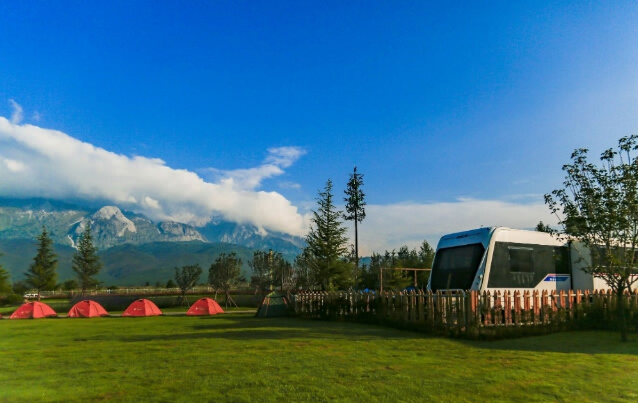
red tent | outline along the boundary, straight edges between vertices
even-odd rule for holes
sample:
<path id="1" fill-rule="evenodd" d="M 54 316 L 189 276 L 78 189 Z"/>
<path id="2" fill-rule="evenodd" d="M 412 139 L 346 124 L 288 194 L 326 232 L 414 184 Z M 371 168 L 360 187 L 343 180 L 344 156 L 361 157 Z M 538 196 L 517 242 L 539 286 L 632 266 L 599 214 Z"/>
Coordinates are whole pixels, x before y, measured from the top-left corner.
<path id="1" fill-rule="evenodd" d="M 139 299 L 130 304 L 129 306 L 122 314 L 123 317 L 128 316 L 133 316 L 137 317 L 144 316 L 153 316 L 162 315 L 162 313 L 158 307 L 151 301 L 146 299 Z"/>
<path id="2" fill-rule="evenodd" d="M 214 299 L 206 298 L 201 298 L 194 303 L 187 312 L 186 315 L 213 315 L 219 313 L 224 313 L 223 309 L 220 306 Z"/>
<path id="3" fill-rule="evenodd" d="M 10 317 L 10 319 L 22 319 L 35 318 L 52 317 L 56 317 L 57 313 L 48 305 L 40 302 L 35 301 L 26 303 L 19 307 Z"/>
<path id="4" fill-rule="evenodd" d="M 85 318 L 90 317 L 109 316 L 108 312 L 98 303 L 94 301 L 90 300 L 84 300 L 77 303 L 72 307 L 68 313 L 67 317 L 83 317 Z"/>

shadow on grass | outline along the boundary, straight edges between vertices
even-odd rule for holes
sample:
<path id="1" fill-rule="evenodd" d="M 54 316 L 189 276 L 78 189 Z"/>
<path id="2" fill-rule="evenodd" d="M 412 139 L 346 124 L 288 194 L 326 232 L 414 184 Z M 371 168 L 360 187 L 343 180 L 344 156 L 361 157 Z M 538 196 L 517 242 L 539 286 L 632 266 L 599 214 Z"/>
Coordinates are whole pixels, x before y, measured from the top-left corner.
<path id="1" fill-rule="evenodd" d="M 537 352 L 592 354 L 609 354 L 638 355 L 638 335 L 632 335 L 628 342 L 622 342 L 619 333 L 610 331 L 570 331 L 539 336 L 493 341 L 461 341 L 461 343 L 474 347 L 490 350 L 511 350 Z"/>
<path id="2" fill-rule="evenodd" d="M 170 340 L 203 339 L 246 340 L 279 340 L 283 339 L 308 338 L 323 340 L 337 340 L 342 339 L 364 341 L 384 339 L 382 340 L 425 339 L 429 337 L 417 333 L 403 332 L 382 327 L 347 323 L 341 323 L 303 320 L 291 318 L 261 319 L 251 317 L 236 317 L 230 318 L 224 314 L 215 316 L 199 318 L 199 323 L 190 327 L 194 332 L 166 335 L 124 335 L 119 338 L 124 342 L 145 342 L 157 340 L 165 341 Z"/>

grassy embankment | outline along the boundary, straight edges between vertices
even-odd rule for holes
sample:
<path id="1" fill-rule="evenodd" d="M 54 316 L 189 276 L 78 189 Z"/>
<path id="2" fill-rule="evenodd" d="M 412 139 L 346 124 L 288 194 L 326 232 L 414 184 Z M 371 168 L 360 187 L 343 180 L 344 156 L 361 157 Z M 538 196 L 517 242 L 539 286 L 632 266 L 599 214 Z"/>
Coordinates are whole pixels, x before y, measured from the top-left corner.
<path id="1" fill-rule="evenodd" d="M 72 402 L 97 401 L 130 402 L 148 401 L 281 402 L 390 402 L 548 402 L 634 402 L 638 400 L 638 342 L 621 343 L 617 334 L 605 332 L 565 333 L 539 337 L 493 342 L 470 342 L 428 337 L 415 333 L 365 325 L 288 319 L 255 319 L 251 315 L 234 313 L 209 317 L 168 316 L 144 318 L 0 320 L 0 402 Z"/>

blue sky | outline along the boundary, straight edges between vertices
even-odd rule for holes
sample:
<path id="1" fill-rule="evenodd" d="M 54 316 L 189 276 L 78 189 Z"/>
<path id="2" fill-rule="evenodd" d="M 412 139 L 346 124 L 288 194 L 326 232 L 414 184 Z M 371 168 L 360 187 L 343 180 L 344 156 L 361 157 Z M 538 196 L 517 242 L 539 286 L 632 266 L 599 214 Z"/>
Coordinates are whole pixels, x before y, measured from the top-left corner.
<path id="1" fill-rule="evenodd" d="M 601 2 L 331 2 L 215 1 L 165 2 L 28 1 L 0 3 L 0 153 L 0 195 L 98 199 L 158 218 L 200 223 L 213 215 L 258 225 L 263 231 L 280 231 L 303 235 L 318 191 L 331 178 L 339 201 L 354 163 L 364 175 L 369 215 L 359 231 L 363 253 L 416 245 L 425 238 L 434 245 L 441 234 L 486 225 L 533 227 L 538 221 L 555 222 L 542 202 L 542 195 L 560 186 L 564 176 L 561 170 L 574 148 L 589 148 L 593 159 L 623 136 L 638 132 L 638 5 L 635 1 Z"/>

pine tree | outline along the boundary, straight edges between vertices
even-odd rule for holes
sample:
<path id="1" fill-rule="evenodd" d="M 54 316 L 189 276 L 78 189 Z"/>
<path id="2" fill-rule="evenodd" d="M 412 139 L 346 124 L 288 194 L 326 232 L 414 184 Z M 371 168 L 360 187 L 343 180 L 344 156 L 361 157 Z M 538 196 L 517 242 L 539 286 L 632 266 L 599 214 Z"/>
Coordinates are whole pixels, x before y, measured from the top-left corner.
<path id="1" fill-rule="evenodd" d="M 38 247 L 37 252 L 33 262 L 25 274 L 26 280 L 26 284 L 37 290 L 39 302 L 40 296 L 41 291 L 54 289 L 56 285 L 58 276 L 56 271 L 58 262 L 52 248 L 52 242 L 44 225 L 42 233 L 38 238 Z"/>
<path id="2" fill-rule="evenodd" d="M 90 226 L 88 223 L 80 238 L 77 251 L 72 258 L 72 268 L 76 275 L 83 296 L 85 296 L 86 290 L 94 287 L 99 284 L 98 280 L 93 277 L 101 271 L 102 264 L 97 254 L 97 249 L 93 244 Z"/>
<path id="3" fill-rule="evenodd" d="M 318 210 L 313 212 L 310 230 L 306 238 L 307 246 L 307 253 L 311 256 L 309 260 L 312 277 L 323 290 L 341 289 L 349 287 L 352 283 L 350 265 L 343 259 L 348 253 L 346 233 L 346 229 L 341 223 L 342 212 L 337 210 L 333 202 L 332 183 L 329 179 L 323 191 L 319 192 L 318 205 Z"/>
<path id="4" fill-rule="evenodd" d="M 364 201 L 365 195 L 361 188 L 363 185 L 363 175 L 358 173 L 357 173 L 356 165 L 352 174 L 350 174 L 350 179 L 347 185 L 347 189 L 344 191 L 347 196 L 344 200 L 346 203 L 346 214 L 342 215 L 345 220 L 354 221 L 355 231 L 355 270 L 358 271 L 359 263 L 358 236 L 358 223 L 362 222 L 366 218 L 365 208 L 366 202 Z"/>

